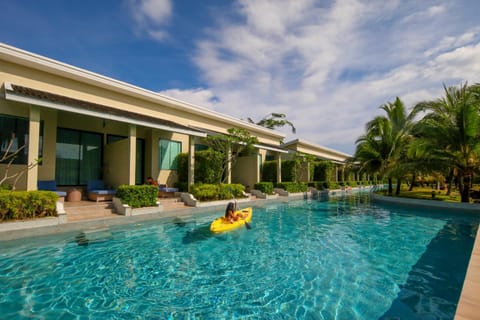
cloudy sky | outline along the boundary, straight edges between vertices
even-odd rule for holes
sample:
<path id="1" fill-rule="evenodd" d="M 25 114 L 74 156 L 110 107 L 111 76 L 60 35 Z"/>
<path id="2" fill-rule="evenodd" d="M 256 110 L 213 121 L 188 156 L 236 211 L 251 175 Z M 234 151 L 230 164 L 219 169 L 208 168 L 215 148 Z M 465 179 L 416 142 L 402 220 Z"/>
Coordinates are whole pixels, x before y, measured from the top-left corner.
<path id="1" fill-rule="evenodd" d="M 123 81 L 243 119 L 258 120 L 272 112 L 285 113 L 298 130 L 295 136 L 287 128 L 280 130 L 287 134 L 287 140 L 298 138 L 349 153 L 354 153 L 356 137 L 364 133 L 364 124 L 380 113 L 379 106 L 400 97 L 409 107 L 422 100 L 437 98 L 442 95 L 443 86 L 480 82 L 480 0 L 439 1 L 419 0 L 235 0 L 81 0 L 3 1 L 0 25 L 0 42 L 11 45 Z"/>

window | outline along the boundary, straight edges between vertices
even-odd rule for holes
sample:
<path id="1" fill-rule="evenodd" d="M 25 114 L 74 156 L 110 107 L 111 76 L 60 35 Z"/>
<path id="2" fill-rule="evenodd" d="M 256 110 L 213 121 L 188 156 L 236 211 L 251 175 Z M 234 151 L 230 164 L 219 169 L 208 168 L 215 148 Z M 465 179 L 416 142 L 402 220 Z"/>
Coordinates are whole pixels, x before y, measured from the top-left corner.
<path id="1" fill-rule="evenodd" d="M 159 144 L 159 168 L 162 170 L 177 170 L 177 157 L 181 152 L 181 142 L 160 139 Z"/>
<path id="2" fill-rule="evenodd" d="M 145 180 L 144 175 L 145 170 L 144 166 L 145 158 L 145 141 L 146 140 L 137 138 L 136 143 L 136 177 L 135 182 L 138 186 L 139 185 L 143 184 Z"/>
<path id="3" fill-rule="evenodd" d="M 18 152 L 12 163 L 17 164 L 27 164 L 28 158 L 29 125 L 29 119 L 26 118 L 4 115 L 0 115 L 0 142 L 1 144 L 0 148 L 1 156 L 4 156 L 7 151 L 9 155 L 13 155 L 14 153 Z M 43 156 L 43 120 L 40 125 L 39 157 Z M 21 151 L 18 150 L 23 147 Z"/>
<path id="4" fill-rule="evenodd" d="M 200 151 L 207 150 L 210 148 L 206 145 L 200 144 L 195 144 L 194 149 L 195 152 Z"/>
<path id="5" fill-rule="evenodd" d="M 115 142 L 118 141 L 129 138 L 127 136 L 123 136 L 108 134 L 107 137 L 107 144 L 110 144 Z"/>
<path id="6" fill-rule="evenodd" d="M 68 129 L 58 128 L 57 133 L 56 156 L 56 181 L 58 185 L 86 185 L 88 180 L 102 179 L 102 134 L 74 130 Z"/>

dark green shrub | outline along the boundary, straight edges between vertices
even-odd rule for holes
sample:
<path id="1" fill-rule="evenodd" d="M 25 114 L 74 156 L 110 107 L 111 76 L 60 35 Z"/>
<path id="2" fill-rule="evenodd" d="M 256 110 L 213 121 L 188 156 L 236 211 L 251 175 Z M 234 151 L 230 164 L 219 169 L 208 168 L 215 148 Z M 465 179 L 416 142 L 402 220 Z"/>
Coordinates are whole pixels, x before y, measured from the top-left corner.
<path id="1" fill-rule="evenodd" d="M 347 181 L 346 184 L 346 186 L 355 187 L 357 187 L 357 181 Z"/>
<path id="2" fill-rule="evenodd" d="M 319 161 L 314 164 L 313 176 L 313 180 L 316 181 L 329 181 L 333 171 L 333 163 L 332 163 L 328 161 Z"/>
<path id="3" fill-rule="evenodd" d="M 217 185 L 210 184 L 206 184 L 198 183 L 200 184 L 196 184 L 192 185 L 190 191 L 193 196 L 198 200 L 202 201 L 206 201 L 217 200 L 218 198 L 218 189 Z"/>
<path id="4" fill-rule="evenodd" d="M 283 182 L 281 183 L 276 184 L 276 185 L 277 188 L 281 188 L 288 192 L 293 193 L 306 192 L 308 188 L 307 184 L 302 182 Z"/>
<path id="5" fill-rule="evenodd" d="M 262 173 L 261 180 L 267 182 L 276 182 L 277 180 L 277 166 L 278 162 L 275 160 L 271 161 L 265 161 L 262 166 Z"/>
<path id="6" fill-rule="evenodd" d="M 191 186 L 191 192 L 193 196 L 197 199 L 201 201 L 205 201 L 224 200 L 236 198 L 243 198 L 244 185 L 238 184 L 205 184 L 199 183 Z"/>
<path id="7" fill-rule="evenodd" d="M 199 151 L 195 152 L 195 181 L 201 183 L 215 184 L 222 181 L 222 166 L 224 155 L 220 152 L 211 149 Z"/>
<path id="8" fill-rule="evenodd" d="M 178 180 L 181 184 L 181 182 L 187 183 L 188 179 L 188 153 L 181 153 L 179 154 L 178 154 L 176 159 L 177 163 L 177 172 Z"/>
<path id="9" fill-rule="evenodd" d="M 122 203 L 127 204 L 133 208 L 147 207 L 151 206 L 155 206 L 158 200 L 158 189 L 156 186 L 148 185 L 120 185 L 117 190 L 116 196 L 122 200 Z"/>
<path id="10" fill-rule="evenodd" d="M 294 182 L 296 179 L 296 162 L 292 160 L 282 161 L 281 173 L 282 171 L 282 182 Z"/>
<path id="11" fill-rule="evenodd" d="M 339 182 L 329 182 L 329 189 L 340 189 L 341 185 Z"/>
<path id="12" fill-rule="evenodd" d="M 54 192 L 48 191 L 20 191 L 0 190 L 0 221 L 9 220 L 34 219 L 35 218 L 50 216 L 57 216 L 56 207 L 56 203 L 58 199 L 58 195 Z"/>
<path id="13" fill-rule="evenodd" d="M 273 183 L 271 182 L 259 182 L 254 185 L 254 189 L 258 190 L 266 194 L 273 194 Z"/>

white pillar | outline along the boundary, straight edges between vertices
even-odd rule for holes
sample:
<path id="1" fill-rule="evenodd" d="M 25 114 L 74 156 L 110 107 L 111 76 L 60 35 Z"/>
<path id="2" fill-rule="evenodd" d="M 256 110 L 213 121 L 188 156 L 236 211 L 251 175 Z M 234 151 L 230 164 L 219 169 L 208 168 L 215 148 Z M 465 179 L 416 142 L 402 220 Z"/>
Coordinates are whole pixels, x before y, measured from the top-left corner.
<path id="1" fill-rule="evenodd" d="M 40 108 L 37 106 L 30 105 L 29 116 L 29 124 L 28 145 L 24 147 L 28 149 L 28 154 L 27 165 L 33 164 L 38 160 L 39 154 L 38 154 L 40 139 Z M 37 190 L 38 170 L 38 165 L 35 165 L 34 167 L 27 171 L 27 183 L 26 190 Z"/>
<path id="2" fill-rule="evenodd" d="M 281 172 L 282 166 L 281 153 L 279 152 L 278 151 L 276 155 L 277 161 L 277 183 L 281 183 L 282 181 L 282 176 Z"/>
<path id="3" fill-rule="evenodd" d="M 129 128 L 129 182 L 128 180 L 129 185 L 135 185 L 136 177 L 136 125 L 130 125 Z"/>
<path id="4" fill-rule="evenodd" d="M 194 172 L 195 164 L 195 137 L 193 136 L 189 136 L 189 140 L 188 159 L 188 190 L 190 190 L 190 186 L 195 183 L 195 176 Z"/>
<path id="5" fill-rule="evenodd" d="M 232 166 L 231 162 L 232 156 L 232 152 L 231 147 L 230 147 L 227 154 L 227 159 L 231 160 L 229 161 L 227 161 L 227 169 L 226 167 L 227 181 L 226 179 L 227 184 L 229 184 L 231 183 L 231 179 L 232 173 L 231 174 Z"/>

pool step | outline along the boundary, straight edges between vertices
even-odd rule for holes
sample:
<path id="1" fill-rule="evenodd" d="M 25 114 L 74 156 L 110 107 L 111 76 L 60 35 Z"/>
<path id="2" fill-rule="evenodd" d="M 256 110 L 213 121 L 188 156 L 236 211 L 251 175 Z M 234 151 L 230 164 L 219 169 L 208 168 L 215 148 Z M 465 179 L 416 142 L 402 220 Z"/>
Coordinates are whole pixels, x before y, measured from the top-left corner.
<path id="1" fill-rule="evenodd" d="M 167 210 L 185 208 L 185 204 L 181 201 L 181 198 L 159 198 L 159 201 L 163 207 L 164 210 Z"/>
<path id="2" fill-rule="evenodd" d="M 113 209 L 113 205 L 111 201 L 101 202 L 82 201 L 78 202 L 66 202 L 64 207 L 67 214 L 67 221 L 69 222 L 85 220 L 100 219 L 118 217 L 115 213 Z"/>

